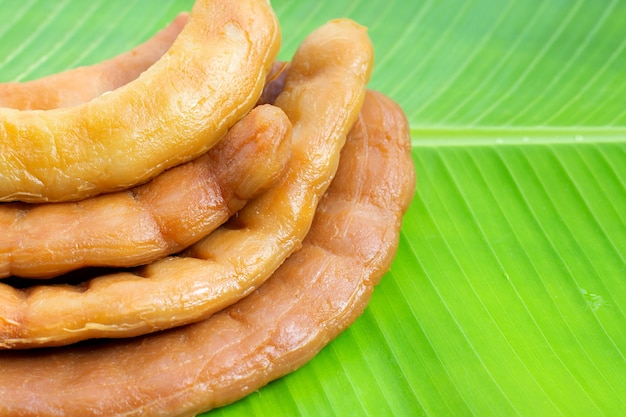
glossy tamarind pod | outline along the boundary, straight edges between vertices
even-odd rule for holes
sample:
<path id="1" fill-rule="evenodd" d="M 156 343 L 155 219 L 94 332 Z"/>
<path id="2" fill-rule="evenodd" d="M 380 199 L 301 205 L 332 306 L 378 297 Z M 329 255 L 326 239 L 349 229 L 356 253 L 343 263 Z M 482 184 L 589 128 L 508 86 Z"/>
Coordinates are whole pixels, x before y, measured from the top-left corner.
<path id="1" fill-rule="evenodd" d="M 410 153 L 410 140 L 406 119 L 399 106 L 380 93 L 370 92 L 342 153 L 337 175 L 318 207 L 312 227 L 301 248 L 289 258 L 264 285 L 244 299 L 202 322 L 134 339 L 113 341 L 34 351 L 0 351 L 0 415 L 11 416 L 140 416 L 144 417 L 189 416 L 235 401 L 303 365 L 355 320 L 367 305 L 374 287 L 391 265 L 398 243 L 402 217 L 414 193 L 415 175 Z"/>
<path id="2" fill-rule="evenodd" d="M 292 154 L 284 173 L 275 185 L 262 195 L 252 200 L 225 224 L 195 244 L 178 256 L 168 257 L 136 270 L 99 276 L 80 286 L 40 285 L 23 290 L 0 284 L 0 348 L 18 348 L 66 344 L 90 338 L 134 336 L 201 320 L 246 296 L 265 281 L 293 251 L 299 248 L 310 227 L 317 204 L 336 172 L 340 151 L 362 104 L 373 63 L 373 49 L 366 28 L 346 19 L 329 22 L 312 32 L 302 43 L 293 57 L 283 89 L 275 102 L 287 115 L 292 124 Z"/>
<path id="3" fill-rule="evenodd" d="M 153 37 L 129 51 L 107 60 L 93 65 L 79 67 L 27 82 L 12 82 L 0 83 L 0 107 L 7 107 L 20 110 L 47 110 L 82 104 L 102 94 L 116 89 L 135 79 L 157 61 L 170 47 L 188 20 L 188 13 L 183 12 L 178 15 L 168 26 L 156 33 Z"/>
<path id="4" fill-rule="evenodd" d="M 100 195 L 77 202 L 28 204 L 24 203 L 5 203 L 0 205 L 0 277 L 15 276 L 30 278 L 49 278 L 84 267 L 131 267 L 149 263 L 180 251 L 206 236 L 242 208 L 247 201 L 260 195 L 274 184 L 282 173 L 291 154 L 291 122 L 280 108 L 267 104 L 256 107 L 232 127 L 218 144 L 200 157 L 164 172 L 147 183 L 129 190 Z"/>
<path id="5" fill-rule="evenodd" d="M 193 159 L 213 147 L 229 128 L 255 105 L 261 93 L 267 72 L 274 61 L 280 46 L 280 28 L 274 12 L 268 0 L 197 0 L 191 10 L 189 20 L 167 52 L 136 79 L 108 93 L 76 106 L 46 110 L 23 110 L 0 108 L 0 201 L 51 202 L 78 200 L 102 193 L 125 189 L 147 181 L 166 169 Z"/>

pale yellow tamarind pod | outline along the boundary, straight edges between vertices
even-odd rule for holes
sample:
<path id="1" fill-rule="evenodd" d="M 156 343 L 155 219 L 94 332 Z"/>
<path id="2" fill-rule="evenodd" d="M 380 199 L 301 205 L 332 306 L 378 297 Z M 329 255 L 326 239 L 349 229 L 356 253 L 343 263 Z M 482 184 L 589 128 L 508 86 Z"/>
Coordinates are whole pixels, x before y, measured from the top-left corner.
<path id="1" fill-rule="evenodd" d="M 226 131 L 256 104 L 265 83 L 266 74 L 274 61 L 280 46 L 280 29 L 275 13 L 267 0 L 243 0 L 239 1 L 197 0 L 190 13 L 189 21 L 166 53 L 136 79 L 108 93 L 76 106 L 46 110 L 23 110 L 0 108 L 0 201 L 51 202 L 78 200 L 102 193 L 125 189 L 144 182 L 169 168 L 197 157 L 216 144 Z"/>

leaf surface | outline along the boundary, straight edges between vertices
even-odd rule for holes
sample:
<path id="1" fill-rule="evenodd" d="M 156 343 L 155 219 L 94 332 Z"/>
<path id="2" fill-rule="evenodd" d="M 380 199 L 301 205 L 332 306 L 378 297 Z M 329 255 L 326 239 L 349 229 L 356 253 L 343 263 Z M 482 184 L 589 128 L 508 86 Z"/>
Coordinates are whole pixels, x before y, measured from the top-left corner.
<path id="1" fill-rule="evenodd" d="M 357 322 L 302 368 L 234 404 L 206 414 L 213 416 L 349 416 L 618 416 L 626 409 L 626 106 L 626 2 L 603 0 L 551 1 L 477 1 L 328 0 L 310 1 L 272 0 L 283 29 L 282 59 L 289 60 L 303 37 L 330 18 L 349 17 L 368 27 L 376 49 L 376 64 L 370 87 L 386 93 L 402 105 L 410 121 L 418 183 L 416 195 L 404 222 L 399 250 L 392 268 L 375 291 L 371 303 Z M 180 10 L 190 10 L 193 0 L 96 0 L 90 1 L 0 0 L 0 81 L 32 79 L 76 66 L 94 63 L 134 47 L 169 22 Z"/>

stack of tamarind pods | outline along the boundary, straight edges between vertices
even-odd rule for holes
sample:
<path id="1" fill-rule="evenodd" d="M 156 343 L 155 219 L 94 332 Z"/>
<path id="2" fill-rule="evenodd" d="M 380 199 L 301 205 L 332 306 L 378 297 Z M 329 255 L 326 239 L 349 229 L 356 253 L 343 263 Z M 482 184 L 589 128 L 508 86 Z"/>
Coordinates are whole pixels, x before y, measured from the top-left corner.
<path id="1" fill-rule="evenodd" d="M 267 0 L 197 0 L 189 15 L 183 13 L 155 37 L 130 52 L 99 64 L 29 82 L 0 84 L 1 161 L 0 176 L 0 292 L 0 415 L 75 416 L 191 416 L 232 402 L 304 364 L 360 315 L 378 281 L 391 265 L 397 247 L 402 218 L 414 193 L 415 179 L 407 121 L 401 108 L 384 94 L 366 89 L 373 67 L 373 48 L 365 27 L 347 19 L 332 20 L 308 34 L 288 64 L 276 61 L 281 39 L 279 22 Z M 103 80 L 88 87 L 67 85 L 71 77 Z"/>

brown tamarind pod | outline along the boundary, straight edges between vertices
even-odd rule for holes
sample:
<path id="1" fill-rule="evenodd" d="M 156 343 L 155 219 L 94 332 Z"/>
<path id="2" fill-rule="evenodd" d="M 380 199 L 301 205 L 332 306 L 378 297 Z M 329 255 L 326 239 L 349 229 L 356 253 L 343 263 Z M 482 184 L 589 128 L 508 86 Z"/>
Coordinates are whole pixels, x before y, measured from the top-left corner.
<path id="1" fill-rule="evenodd" d="M 337 175 L 318 207 L 314 221 L 301 249 L 292 255 L 263 286 L 242 300 L 202 322 L 138 338 L 34 351 L 0 351 L 0 416 L 55 416 L 190 416 L 237 400 L 303 365 L 356 319 L 367 305 L 374 287 L 390 266 L 397 248 L 402 217 L 414 193 L 415 174 L 410 153 L 410 138 L 406 119 L 398 105 L 380 93 L 370 92 L 342 153 Z"/>

